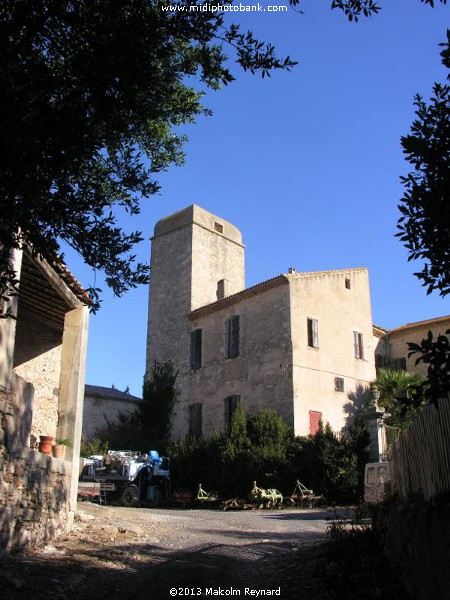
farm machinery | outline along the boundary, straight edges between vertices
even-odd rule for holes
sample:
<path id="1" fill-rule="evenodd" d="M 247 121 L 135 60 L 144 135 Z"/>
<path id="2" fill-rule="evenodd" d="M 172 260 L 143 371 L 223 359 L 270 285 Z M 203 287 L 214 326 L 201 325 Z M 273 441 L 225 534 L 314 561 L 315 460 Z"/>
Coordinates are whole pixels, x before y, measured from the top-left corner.
<path id="1" fill-rule="evenodd" d="M 141 454 L 130 451 L 110 451 L 102 456 L 93 456 L 85 460 L 79 482 L 79 496 L 97 496 L 102 503 L 114 501 L 126 506 L 148 506 L 157 505 L 171 498 L 170 459 L 166 457 L 160 457 L 157 451 L 152 450 L 147 454 Z"/>

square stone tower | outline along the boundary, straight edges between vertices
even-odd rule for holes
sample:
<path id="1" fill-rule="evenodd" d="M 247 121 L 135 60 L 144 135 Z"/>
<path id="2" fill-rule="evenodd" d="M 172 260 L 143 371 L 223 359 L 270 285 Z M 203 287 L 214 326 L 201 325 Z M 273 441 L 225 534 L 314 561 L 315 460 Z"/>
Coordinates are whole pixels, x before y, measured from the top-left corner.
<path id="1" fill-rule="evenodd" d="M 172 362 L 178 370 L 177 387 L 179 395 L 178 407 L 186 406 L 189 399 L 190 347 L 190 323 L 187 316 L 192 310 L 211 303 L 242 290 L 245 286 L 244 249 L 241 232 L 233 225 L 196 205 L 192 205 L 159 221 L 155 227 L 152 240 L 146 371 L 150 372 L 154 362 Z"/>

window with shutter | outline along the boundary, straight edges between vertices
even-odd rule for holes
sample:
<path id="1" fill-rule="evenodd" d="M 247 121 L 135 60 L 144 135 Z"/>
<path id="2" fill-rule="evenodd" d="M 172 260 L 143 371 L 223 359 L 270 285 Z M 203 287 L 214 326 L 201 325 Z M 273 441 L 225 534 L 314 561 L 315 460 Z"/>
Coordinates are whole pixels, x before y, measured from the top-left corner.
<path id="1" fill-rule="evenodd" d="M 318 339 L 318 319 L 307 318 L 307 328 L 308 346 L 312 348 L 319 348 Z"/>
<path id="2" fill-rule="evenodd" d="M 392 359 L 392 366 L 393 370 L 406 370 L 406 359 L 407 358 L 404 357 L 400 358 L 396 358 Z"/>
<path id="3" fill-rule="evenodd" d="M 189 435 L 199 437 L 202 435 L 202 403 L 195 403 L 189 406 Z"/>
<path id="4" fill-rule="evenodd" d="M 202 365 L 202 329 L 195 329 L 190 334 L 190 365 L 192 370 L 200 369 Z"/>
<path id="5" fill-rule="evenodd" d="M 226 298 L 225 297 L 227 293 L 227 281 L 224 279 L 218 281 L 217 286 L 217 300 L 222 300 L 220 299 Z"/>
<path id="6" fill-rule="evenodd" d="M 229 430 L 231 426 L 231 421 L 234 413 L 238 404 L 241 400 L 241 395 L 232 395 L 224 398 L 224 420 L 225 430 Z"/>
<path id="7" fill-rule="evenodd" d="M 364 357 L 363 340 L 363 334 L 358 332 L 353 331 L 354 350 L 354 354 L 355 358 L 359 359 L 363 359 Z"/>
<path id="8" fill-rule="evenodd" d="M 240 320 L 239 316 L 234 316 L 225 322 L 226 350 L 225 354 L 227 359 L 231 359 L 236 358 L 240 355 Z"/>

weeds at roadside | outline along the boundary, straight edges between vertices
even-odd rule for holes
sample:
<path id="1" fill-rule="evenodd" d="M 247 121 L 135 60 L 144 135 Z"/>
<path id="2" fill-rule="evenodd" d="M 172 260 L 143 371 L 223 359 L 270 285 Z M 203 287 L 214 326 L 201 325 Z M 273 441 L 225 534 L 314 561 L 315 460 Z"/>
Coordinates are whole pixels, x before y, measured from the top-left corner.
<path id="1" fill-rule="evenodd" d="M 408 596 L 398 575 L 389 564 L 384 556 L 380 541 L 372 528 L 370 515 L 366 507 L 362 506 L 357 508 L 353 513 L 340 514 L 336 513 L 330 520 L 327 530 L 330 538 L 323 548 L 322 560 L 318 568 L 318 574 L 330 600 L 378 600 L 383 597 L 392 600 L 408 600 Z"/>

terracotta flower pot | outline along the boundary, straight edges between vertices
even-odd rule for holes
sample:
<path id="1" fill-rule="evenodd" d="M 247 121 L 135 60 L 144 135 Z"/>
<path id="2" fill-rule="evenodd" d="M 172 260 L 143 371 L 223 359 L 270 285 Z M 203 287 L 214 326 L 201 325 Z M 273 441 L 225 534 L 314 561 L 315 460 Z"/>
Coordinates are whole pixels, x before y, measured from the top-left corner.
<path id="1" fill-rule="evenodd" d="M 39 450 L 40 452 L 49 455 L 53 454 L 52 453 L 52 447 L 54 440 L 54 438 L 50 436 L 40 436 Z"/>
<path id="2" fill-rule="evenodd" d="M 66 451 L 66 445 L 56 444 L 52 447 L 52 453 L 54 458 L 64 460 Z"/>

